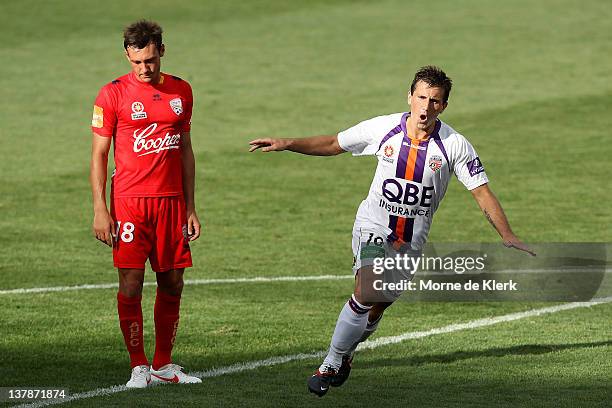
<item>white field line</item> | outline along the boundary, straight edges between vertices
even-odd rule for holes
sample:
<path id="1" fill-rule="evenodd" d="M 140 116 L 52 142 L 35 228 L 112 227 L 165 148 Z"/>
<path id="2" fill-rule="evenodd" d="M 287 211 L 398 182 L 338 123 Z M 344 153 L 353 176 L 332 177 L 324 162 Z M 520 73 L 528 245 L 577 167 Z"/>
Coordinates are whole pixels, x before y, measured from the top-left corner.
<path id="1" fill-rule="evenodd" d="M 299 281 L 312 281 L 333 280 L 354 279 L 353 274 L 345 274 L 343 275 L 298 276 L 264 277 L 242 278 L 212 279 L 201 279 L 191 280 L 187 279 L 183 282 L 187 285 L 204 285 L 221 284 L 244 283 L 286 282 Z M 108 283 L 104 284 L 88 284 L 72 286 L 47 287 L 31 288 L 20 288 L 16 289 L 0 290 L 0 295 L 21 294 L 56 292 L 60 292 L 95 289 L 105 289 L 118 288 L 118 283 Z M 144 282 L 144 286 L 155 286 L 157 282 Z"/>
<path id="2" fill-rule="evenodd" d="M 281 282 L 302 281 L 310 281 L 333 280 L 354 279 L 353 274 L 344 274 L 342 275 L 297 276 L 264 277 L 242 278 L 208 279 L 185 280 L 185 284 L 190 285 L 209 285 L 216 284 L 249 283 Z M 99 289 L 107 289 L 118 288 L 118 283 L 107 283 L 103 284 L 89 284 L 69 286 L 23 288 L 0 290 L 0 295 L 23 294 L 59 292 Z M 561 270 L 553 271 L 549 269 L 538 269 L 514 270 L 510 269 L 506 270 L 495 271 L 495 273 L 551 273 L 584 272 L 584 269 L 579 269 Z M 447 275 L 447 272 L 424 271 L 420 271 L 418 276 L 437 275 Z M 155 286 L 157 282 L 144 282 L 144 286 Z M 612 269 L 606 267 L 603 272 L 608 273 L 612 273 Z"/>
<path id="3" fill-rule="evenodd" d="M 375 349 L 387 345 L 399 343 L 408 340 L 422 338 L 442 334 L 488 326 L 557 312 L 612 302 L 612 297 L 606 297 L 587 302 L 574 302 L 499 316 L 475 320 L 464 323 L 459 323 L 423 331 L 409 332 L 394 336 L 383 337 L 362 343 L 357 350 Z M 191 374 L 203 379 L 252 370 L 262 367 L 269 367 L 293 361 L 320 358 L 324 356 L 326 352 L 321 351 L 314 353 L 304 354 L 304 353 L 282 356 L 277 356 L 266 359 L 234 364 L 233 365 L 197 372 Z M 124 385 L 118 385 L 105 388 L 101 388 L 90 391 L 74 394 L 62 400 L 45 400 L 29 404 L 25 404 L 18 406 L 32 408 L 65 403 L 77 400 L 102 396 L 107 396 L 128 390 Z"/>

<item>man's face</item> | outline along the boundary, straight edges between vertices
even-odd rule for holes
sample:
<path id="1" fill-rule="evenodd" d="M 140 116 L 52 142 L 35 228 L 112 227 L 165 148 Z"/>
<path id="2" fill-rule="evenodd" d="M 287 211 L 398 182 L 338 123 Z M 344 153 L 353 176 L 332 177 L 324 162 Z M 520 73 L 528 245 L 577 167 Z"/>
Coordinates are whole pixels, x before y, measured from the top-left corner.
<path id="1" fill-rule="evenodd" d="M 126 56 L 132 67 L 132 69 L 138 80 L 147 83 L 155 84 L 159 82 L 161 66 L 161 58 L 164 53 L 164 47 L 162 43 L 161 49 L 157 49 L 156 45 L 152 41 L 148 45 L 141 49 L 133 47 L 127 47 L 126 52 Z"/>
<path id="2" fill-rule="evenodd" d="M 409 96 L 409 100 L 411 107 L 411 116 L 414 117 L 417 128 L 430 131 L 435 126 L 435 122 L 439 114 L 443 112 L 447 105 L 444 101 L 444 89 L 439 87 L 430 87 L 425 81 L 417 81 L 414 92 Z"/>

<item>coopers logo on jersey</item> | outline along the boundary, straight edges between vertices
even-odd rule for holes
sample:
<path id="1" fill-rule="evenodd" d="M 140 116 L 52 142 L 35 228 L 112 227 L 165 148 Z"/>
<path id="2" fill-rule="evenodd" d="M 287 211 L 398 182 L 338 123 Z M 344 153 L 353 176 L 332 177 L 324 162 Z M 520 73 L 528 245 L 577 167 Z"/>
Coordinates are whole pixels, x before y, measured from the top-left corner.
<path id="1" fill-rule="evenodd" d="M 386 179 L 382 185 L 382 195 L 389 201 L 393 203 L 408 205 L 419 205 L 422 207 L 430 207 L 433 196 L 434 187 L 422 186 L 408 182 L 401 183 L 395 179 Z"/>
<path id="2" fill-rule="evenodd" d="M 146 139 L 154 133 L 157 127 L 157 123 L 153 123 L 142 130 L 140 129 L 136 130 L 133 135 L 134 139 L 133 150 L 136 154 L 142 152 L 138 157 L 154 153 L 159 153 L 164 150 L 176 149 L 180 149 L 180 134 L 171 135 L 167 132 L 165 136 L 154 139 Z"/>
<path id="3" fill-rule="evenodd" d="M 147 118 L 147 114 L 144 110 L 144 106 L 141 102 L 137 101 L 136 101 L 132 103 L 131 108 L 133 113 L 131 115 L 132 120 L 146 119 Z"/>

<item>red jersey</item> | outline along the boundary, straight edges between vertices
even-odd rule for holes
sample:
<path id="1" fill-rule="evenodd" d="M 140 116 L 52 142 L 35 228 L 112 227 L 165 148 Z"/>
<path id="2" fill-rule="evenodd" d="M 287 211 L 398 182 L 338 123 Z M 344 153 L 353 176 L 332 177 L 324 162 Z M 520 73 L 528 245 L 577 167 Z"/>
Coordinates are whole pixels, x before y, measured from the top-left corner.
<path id="1" fill-rule="evenodd" d="M 114 150 L 115 170 L 112 181 L 113 193 L 115 197 L 148 197 L 181 195 L 183 191 L 182 184 L 181 133 L 190 131 L 193 100 L 191 87 L 187 82 L 177 77 L 162 73 L 158 84 L 154 85 L 140 81 L 131 73 L 121 77 L 102 87 L 95 101 L 92 123 L 92 131 L 100 136 L 114 137 Z"/>

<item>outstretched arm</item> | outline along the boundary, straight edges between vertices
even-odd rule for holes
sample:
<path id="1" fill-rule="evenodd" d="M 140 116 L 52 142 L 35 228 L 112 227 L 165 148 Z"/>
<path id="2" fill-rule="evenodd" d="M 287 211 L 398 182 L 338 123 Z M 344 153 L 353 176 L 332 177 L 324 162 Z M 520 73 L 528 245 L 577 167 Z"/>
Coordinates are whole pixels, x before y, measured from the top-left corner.
<path id="1" fill-rule="evenodd" d="M 262 152 L 280 151 L 287 150 L 308 155 L 323 156 L 328 156 L 337 155 L 346 152 L 339 146 L 337 135 L 317 136 L 305 138 L 291 139 L 287 138 L 279 139 L 268 138 L 256 139 L 249 142 L 251 146 L 249 150 L 251 152 L 261 148 Z"/>
<path id="2" fill-rule="evenodd" d="M 470 191 L 487 219 L 496 230 L 501 237 L 505 246 L 511 248 L 515 248 L 526 252 L 534 256 L 536 255 L 531 249 L 518 238 L 513 233 L 501 205 L 491 190 L 489 188 L 487 183 Z"/>

